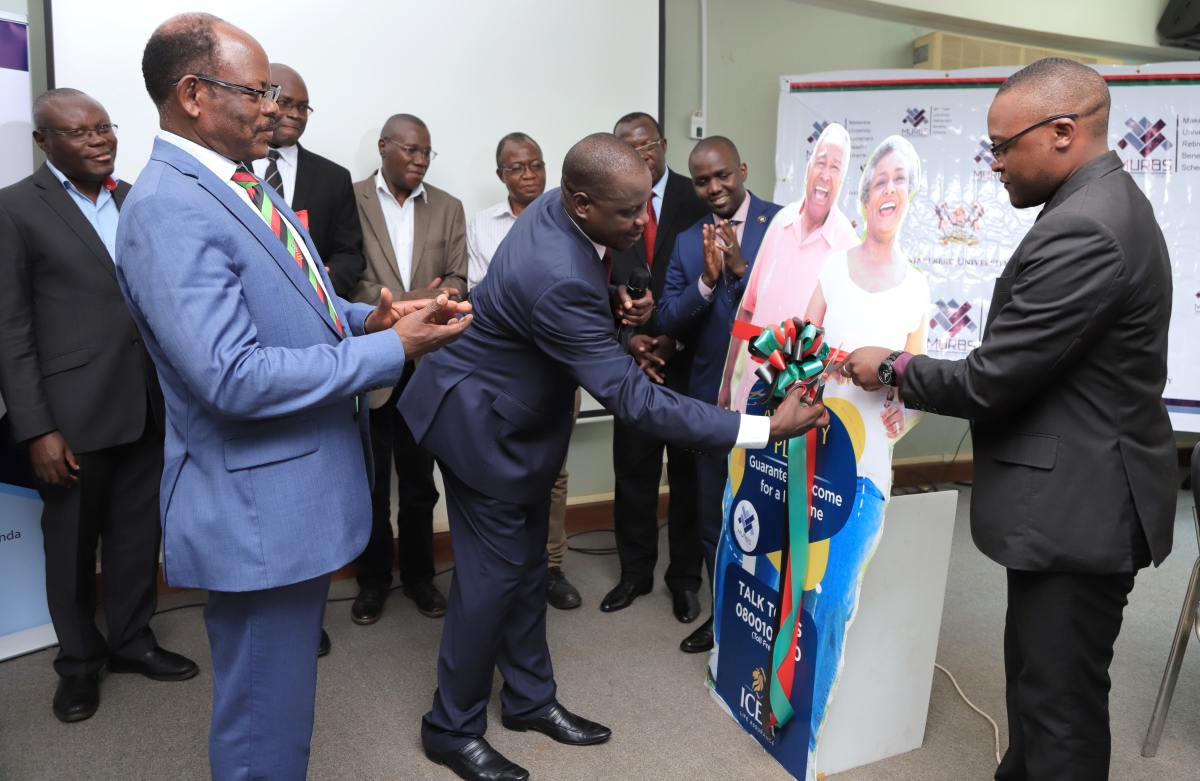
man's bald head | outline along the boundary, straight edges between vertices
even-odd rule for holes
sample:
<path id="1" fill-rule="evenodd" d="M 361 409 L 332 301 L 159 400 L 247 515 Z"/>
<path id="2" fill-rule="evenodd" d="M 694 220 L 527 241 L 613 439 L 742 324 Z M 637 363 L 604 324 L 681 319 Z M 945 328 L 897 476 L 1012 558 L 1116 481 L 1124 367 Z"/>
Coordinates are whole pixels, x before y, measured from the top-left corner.
<path id="1" fill-rule="evenodd" d="M 278 63 L 271 63 L 270 66 L 272 81 L 278 84 L 284 79 L 293 80 L 301 84 L 305 84 L 304 80 L 296 70 L 286 64 Z"/>
<path id="2" fill-rule="evenodd" d="M 722 136 L 710 136 L 699 141 L 695 146 L 690 154 L 689 159 L 696 158 L 702 156 L 711 151 L 716 151 L 727 157 L 734 167 L 740 166 L 742 162 L 739 151 L 734 143 L 729 138 Z"/>
<path id="3" fill-rule="evenodd" d="M 1111 99 L 1107 84 L 1102 76 L 1093 68 L 1065 58 L 1049 57 L 1037 61 L 1013 74 L 998 88 L 997 97 L 1010 93 L 1033 115 L 1043 118 L 1066 113 L 1077 113 L 1079 126 L 1094 136 L 1107 137 Z"/>
<path id="4" fill-rule="evenodd" d="M 211 14 L 197 12 L 178 15 L 162 23 L 152 34 L 144 50 L 142 61 L 142 71 L 146 88 L 153 102 L 164 113 L 173 87 L 185 74 L 206 75 L 218 71 L 220 59 L 220 40 L 217 33 L 217 25 L 225 25 L 224 21 Z"/>
<path id="5" fill-rule="evenodd" d="M 37 97 L 33 103 L 32 112 L 34 123 L 36 128 L 53 127 L 51 121 L 58 108 L 65 105 L 86 104 L 100 106 L 99 102 L 80 90 L 71 88 L 58 88 L 46 91 Z"/>
<path id="6" fill-rule="evenodd" d="M 568 194 L 585 193 L 594 198 L 605 199 L 614 197 L 618 179 L 632 174 L 649 173 L 649 168 L 639 153 L 627 143 L 611 133 L 595 133 L 584 138 L 568 151 L 563 164 L 562 187 Z"/>
<path id="7" fill-rule="evenodd" d="M 381 131 L 381 137 L 389 137 L 396 134 L 405 126 L 411 126 L 423 129 L 428 130 L 427 124 L 421 119 L 415 115 L 404 113 L 401 113 L 390 116 L 386 121 Z"/>
<path id="8" fill-rule="evenodd" d="M 106 110 L 100 103 L 80 90 L 69 88 L 58 88 L 43 93 L 33 102 L 34 140 L 52 165 L 72 182 L 78 190 L 94 200 L 98 197 L 100 185 L 114 170 L 118 140 Z"/>
<path id="9" fill-rule="evenodd" d="M 307 85 L 299 73 L 291 67 L 281 63 L 270 63 L 271 82 L 280 88 L 280 94 L 276 101 L 279 107 L 276 117 L 276 125 L 270 146 L 278 148 L 290 147 L 297 143 L 305 131 L 311 109 Z"/>

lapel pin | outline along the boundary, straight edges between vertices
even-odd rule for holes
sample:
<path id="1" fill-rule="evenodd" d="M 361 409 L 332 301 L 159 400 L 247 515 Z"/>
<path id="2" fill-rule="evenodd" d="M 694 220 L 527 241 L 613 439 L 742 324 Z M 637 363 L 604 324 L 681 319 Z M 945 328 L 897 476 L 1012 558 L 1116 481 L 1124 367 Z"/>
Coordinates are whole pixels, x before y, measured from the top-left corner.
<path id="1" fill-rule="evenodd" d="M 759 215 L 757 219 L 758 223 L 765 223 L 766 219 L 765 215 Z"/>

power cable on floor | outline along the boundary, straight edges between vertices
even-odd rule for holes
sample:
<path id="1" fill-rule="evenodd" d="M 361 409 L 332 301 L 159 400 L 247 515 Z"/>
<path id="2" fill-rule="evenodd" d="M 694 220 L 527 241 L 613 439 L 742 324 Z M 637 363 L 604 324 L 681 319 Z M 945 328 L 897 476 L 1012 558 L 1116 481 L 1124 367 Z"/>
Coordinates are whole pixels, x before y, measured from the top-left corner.
<path id="1" fill-rule="evenodd" d="M 935 663 L 935 668 L 941 671 L 947 676 L 962 699 L 970 708 L 983 717 L 992 725 L 994 731 L 995 749 L 995 758 L 998 766 L 1001 762 L 999 729 L 996 721 L 986 713 L 969 700 L 956 680 L 949 670 L 939 664 Z"/>
<path id="2" fill-rule="evenodd" d="M 575 547 L 568 544 L 568 550 L 587 555 L 614 555 L 618 553 L 617 547 L 599 548 L 585 548 Z M 615 534 L 615 529 L 611 528 L 602 528 L 575 532 L 567 535 L 568 540 L 580 535 L 589 534 L 600 532 L 610 532 Z M 659 533 L 667 525 L 665 521 L 658 526 Z"/>

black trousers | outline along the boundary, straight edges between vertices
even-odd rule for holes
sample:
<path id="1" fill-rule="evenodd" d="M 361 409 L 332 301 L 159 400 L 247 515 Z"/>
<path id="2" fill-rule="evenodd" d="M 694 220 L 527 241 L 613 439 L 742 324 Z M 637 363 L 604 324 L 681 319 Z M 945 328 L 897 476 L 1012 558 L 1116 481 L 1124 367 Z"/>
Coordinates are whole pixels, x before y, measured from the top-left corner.
<path id="1" fill-rule="evenodd" d="M 667 471 L 670 494 L 668 510 L 668 537 L 670 561 L 664 578 L 670 591 L 689 590 L 698 591 L 701 583 L 700 573 L 702 557 L 697 520 L 695 463 L 690 452 L 642 433 L 633 427 L 614 421 L 613 460 L 615 476 L 614 523 L 622 576 L 652 582 L 658 554 L 658 533 L 657 512 L 664 446 L 667 454 Z"/>
<path id="2" fill-rule="evenodd" d="M 398 539 L 400 580 L 403 585 L 412 586 L 432 581 L 435 572 L 433 558 L 433 513 L 440 496 L 434 480 L 434 458 L 428 451 L 418 445 L 410 429 L 395 407 L 414 370 L 411 360 L 406 365 L 400 382 L 385 405 L 370 411 L 370 429 L 375 470 L 375 479 L 372 497 L 372 531 L 366 548 L 358 559 L 358 583 L 361 588 L 386 592 L 392 585 L 393 539 Z M 391 523 L 391 489 L 393 464 L 398 478 L 397 533 L 394 538 Z"/>
<path id="3" fill-rule="evenodd" d="M 996 781 L 1108 781 L 1111 744 L 1108 698 L 1111 683 L 1108 671 L 1127 598 L 1134 585 L 1135 574 L 1083 574 L 1008 570 L 1008 607 L 1004 639 L 1007 707 L 1010 737 L 1008 750 L 996 773 Z"/>
<path id="4" fill-rule="evenodd" d="M 159 506 L 159 488 L 163 465 L 163 436 L 148 416 L 144 431 L 136 442 L 77 455 L 78 482 L 66 490 L 40 483 L 38 489 L 44 503 L 42 518 L 49 610 L 60 648 L 53 666 L 60 676 L 80 675 L 99 671 L 109 656 L 137 657 L 157 646 L 149 622 L 157 607 L 157 579 L 161 533 Z M 96 548 L 101 543 L 103 603 L 108 635 L 106 641 L 96 626 Z"/>
<path id="5" fill-rule="evenodd" d="M 704 560 L 710 584 L 715 584 L 715 558 L 724 519 L 722 509 L 724 492 L 728 478 L 728 455 L 724 453 L 717 455 L 695 455 L 697 482 L 697 513 L 700 537 Z"/>

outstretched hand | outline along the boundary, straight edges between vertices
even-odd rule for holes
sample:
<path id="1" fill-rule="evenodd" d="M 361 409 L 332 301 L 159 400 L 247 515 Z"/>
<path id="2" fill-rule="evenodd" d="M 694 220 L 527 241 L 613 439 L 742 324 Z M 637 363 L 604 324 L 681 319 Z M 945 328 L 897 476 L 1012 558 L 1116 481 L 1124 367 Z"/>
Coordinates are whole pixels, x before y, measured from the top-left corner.
<path id="1" fill-rule="evenodd" d="M 822 428 L 829 425 L 829 415 L 823 404 L 818 402 L 810 406 L 802 403 L 803 389 L 798 387 L 798 389 L 788 393 L 771 417 L 770 432 L 771 441 L 779 442 L 799 436 L 814 428 Z"/>
<path id="2" fill-rule="evenodd" d="M 365 333 L 373 333 L 391 328 L 402 318 L 425 309 L 434 299 L 428 298 L 395 300 L 387 287 L 381 289 L 380 303 L 364 323 Z M 471 311 L 471 304 L 463 302 L 447 301 L 446 305 L 441 311 L 441 320 L 439 324 L 445 324 L 451 318 Z"/>
<path id="3" fill-rule="evenodd" d="M 473 315 L 469 313 L 471 304 L 452 302 L 444 293 L 421 308 L 401 315 L 391 327 L 401 338 L 407 360 L 412 360 L 456 341 L 471 323 Z M 413 306 L 421 302 L 402 302 L 393 306 L 393 313 L 401 305 Z M 465 312 L 465 316 L 457 317 Z"/>

